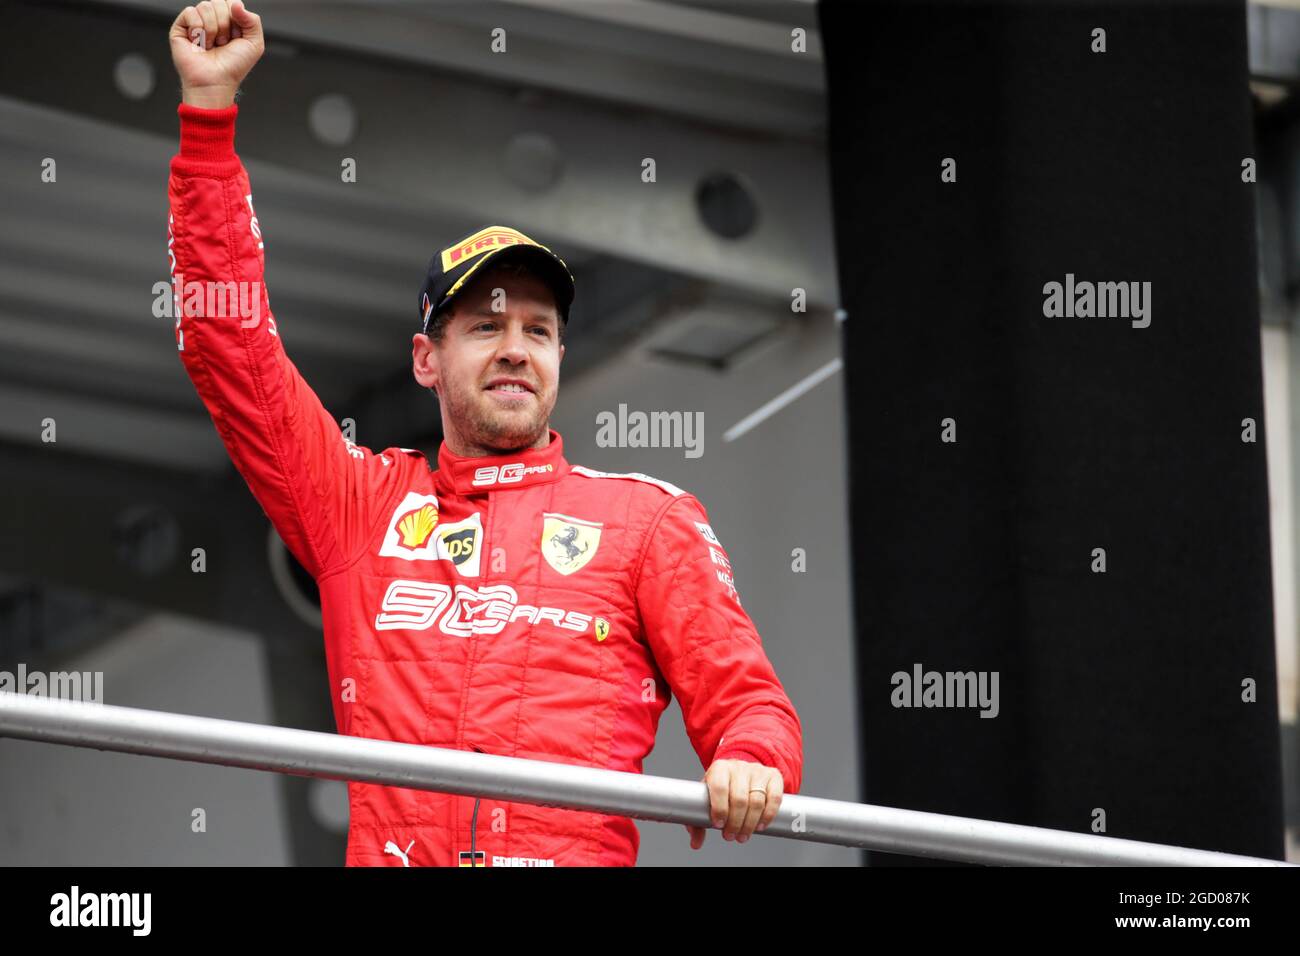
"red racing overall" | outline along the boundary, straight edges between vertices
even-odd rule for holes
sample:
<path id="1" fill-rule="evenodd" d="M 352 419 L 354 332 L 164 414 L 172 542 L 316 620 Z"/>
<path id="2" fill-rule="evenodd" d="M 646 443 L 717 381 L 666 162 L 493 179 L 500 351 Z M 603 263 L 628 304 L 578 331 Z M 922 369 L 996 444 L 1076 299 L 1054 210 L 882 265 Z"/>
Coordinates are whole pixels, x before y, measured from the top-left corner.
<path id="1" fill-rule="evenodd" d="M 639 773 L 653 746 L 657 725 L 674 692 L 680 701 L 687 733 L 704 767 L 722 757 L 754 761 L 780 770 L 786 794 L 799 791 L 802 762 L 801 724 L 734 589 L 730 564 L 698 499 L 665 482 L 639 475 L 604 474 L 567 463 L 558 432 L 544 448 L 488 458 L 462 458 L 441 447 L 435 471 L 418 451 L 390 448 L 379 454 L 349 442 L 287 357 L 263 285 L 263 243 L 247 175 L 233 148 L 237 106 L 210 111 L 181 104 L 181 147 L 171 163 L 169 226 L 179 354 L 231 457 L 287 546 L 319 583 L 331 696 L 339 733 Z M 352 782 L 347 865 L 468 865 L 472 841 L 481 865 L 633 865 L 640 841 L 634 821 L 624 817 L 482 799 L 471 842 L 475 798 Z M 212 309 L 214 291 L 244 293 L 245 309 Z"/>

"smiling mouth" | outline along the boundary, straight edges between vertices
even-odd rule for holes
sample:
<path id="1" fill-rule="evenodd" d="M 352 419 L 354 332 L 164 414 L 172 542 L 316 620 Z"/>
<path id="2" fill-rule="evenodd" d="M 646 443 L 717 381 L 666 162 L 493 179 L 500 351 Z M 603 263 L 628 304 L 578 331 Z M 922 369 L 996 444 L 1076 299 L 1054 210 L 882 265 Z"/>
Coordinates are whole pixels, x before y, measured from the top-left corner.
<path id="1" fill-rule="evenodd" d="M 489 393 L 497 396 L 499 400 L 512 404 L 520 404 L 533 395 L 532 391 L 524 387 L 516 385 L 498 385 L 484 389 Z"/>

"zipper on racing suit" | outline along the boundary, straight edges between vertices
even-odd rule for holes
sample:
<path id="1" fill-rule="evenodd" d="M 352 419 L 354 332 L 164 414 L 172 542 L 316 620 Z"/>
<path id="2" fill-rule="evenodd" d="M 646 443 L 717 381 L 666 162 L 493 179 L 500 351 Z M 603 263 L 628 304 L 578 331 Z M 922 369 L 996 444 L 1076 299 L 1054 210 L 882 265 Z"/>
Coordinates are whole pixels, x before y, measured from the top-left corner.
<path id="1" fill-rule="evenodd" d="M 470 646 L 466 664 L 466 674 L 463 682 L 458 725 L 457 749 L 466 749 L 464 725 L 469 702 L 470 684 L 477 649 L 477 634 L 471 629 Z M 483 560 L 489 552 L 487 545 L 490 536 L 494 493 L 488 491 L 483 526 L 483 539 L 480 544 L 479 563 L 480 570 L 479 583 L 484 584 L 488 569 Z M 476 850 L 477 818 L 481 798 L 476 797 L 471 822 L 470 866 L 476 866 Z M 461 797 L 457 796 L 452 800 L 453 830 L 455 837 L 455 853 L 459 857 L 461 842 L 459 823 L 459 801 Z M 470 749 L 480 753 L 486 752 L 476 745 L 470 745 Z"/>

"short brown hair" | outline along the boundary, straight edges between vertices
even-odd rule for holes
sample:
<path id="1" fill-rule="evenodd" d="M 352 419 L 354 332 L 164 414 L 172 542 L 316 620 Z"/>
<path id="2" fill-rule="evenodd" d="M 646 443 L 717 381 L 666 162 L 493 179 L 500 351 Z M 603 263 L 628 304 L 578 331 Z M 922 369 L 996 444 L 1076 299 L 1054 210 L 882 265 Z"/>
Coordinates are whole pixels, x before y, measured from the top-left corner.
<path id="1" fill-rule="evenodd" d="M 431 320 L 427 334 L 432 341 L 440 344 L 443 339 L 446 325 L 455 314 L 456 301 L 453 300 L 437 312 Z M 489 272 L 498 272 L 512 276 L 532 276 L 540 280 L 541 276 L 521 261 L 508 261 L 490 267 Z M 558 344 L 562 344 L 567 323 L 557 312 L 557 334 Z"/>

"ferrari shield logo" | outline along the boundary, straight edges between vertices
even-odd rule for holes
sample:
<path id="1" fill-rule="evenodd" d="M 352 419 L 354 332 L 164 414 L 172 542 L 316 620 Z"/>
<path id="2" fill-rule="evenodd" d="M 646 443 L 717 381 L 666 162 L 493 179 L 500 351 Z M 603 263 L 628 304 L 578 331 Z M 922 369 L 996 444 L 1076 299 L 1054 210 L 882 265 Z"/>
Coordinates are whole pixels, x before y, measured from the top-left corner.
<path id="1" fill-rule="evenodd" d="M 597 641 L 602 642 L 608 636 L 610 627 L 608 621 L 597 616 L 594 620 L 594 631 Z"/>
<path id="2" fill-rule="evenodd" d="M 544 520 L 541 547 L 542 554 L 550 565 L 560 574 L 569 575 L 583 568 L 595 555 L 599 542 L 602 524 L 582 520 L 559 514 L 543 513 Z"/>

